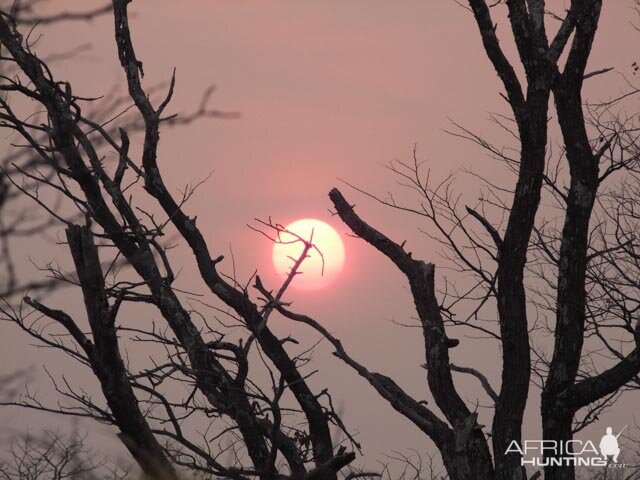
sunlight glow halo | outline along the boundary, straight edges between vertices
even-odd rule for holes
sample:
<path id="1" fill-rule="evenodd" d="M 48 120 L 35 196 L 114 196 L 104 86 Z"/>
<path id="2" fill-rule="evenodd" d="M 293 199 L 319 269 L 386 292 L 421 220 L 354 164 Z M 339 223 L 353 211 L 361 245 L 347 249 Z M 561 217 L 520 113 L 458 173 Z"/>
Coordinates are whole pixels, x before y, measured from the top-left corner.
<path id="1" fill-rule="evenodd" d="M 310 250 L 307 258 L 300 269 L 302 273 L 296 276 L 291 285 L 294 289 L 313 290 L 322 288 L 332 283 L 343 268 L 345 257 L 344 245 L 340 236 L 333 227 L 326 223 L 317 219 L 305 218 L 293 222 L 284 227 L 289 231 L 303 238 L 309 240 L 313 231 L 313 242 L 322 253 L 322 256 L 314 249 Z M 284 233 L 279 237 L 283 243 L 274 244 L 272 255 L 273 265 L 278 275 L 283 281 L 290 271 L 295 259 L 299 258 L 304 248 L 303 242 L 287 243 L 296 240 L 293 235 Z M 322 271 L 323 263 L 324 256 L 324 272 Z"/>

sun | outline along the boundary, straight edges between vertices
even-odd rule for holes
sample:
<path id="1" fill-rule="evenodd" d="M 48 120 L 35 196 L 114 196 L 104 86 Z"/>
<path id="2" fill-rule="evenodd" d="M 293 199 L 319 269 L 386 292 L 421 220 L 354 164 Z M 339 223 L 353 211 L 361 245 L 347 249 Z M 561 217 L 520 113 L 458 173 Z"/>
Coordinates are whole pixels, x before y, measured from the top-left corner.
<path id="1" fill-rule="evenodd" d="M 311 240 L 317 249 L 313 248 L 308 252 L 308 256 L 300 267 L 301 274 L 295 276 L 291 287 L 307 290 L 313 290 L 322 288 L 333 282 L 343 268 L 345 257 L 344 245 L 340 236 L 334 228 L 325 222 L 315 219 L 308 218 L 295 221 L 285 227 L 286 231 L 296 234 L 280 233 L 279 242 L 274 244 L 272 255 L 273 264 L 277 274 L 284 280 L 291 270 L 294 263 L 302 254 L 304 247 L 303 241 L 296 241 L 296 235 L 306 240 Z"/>

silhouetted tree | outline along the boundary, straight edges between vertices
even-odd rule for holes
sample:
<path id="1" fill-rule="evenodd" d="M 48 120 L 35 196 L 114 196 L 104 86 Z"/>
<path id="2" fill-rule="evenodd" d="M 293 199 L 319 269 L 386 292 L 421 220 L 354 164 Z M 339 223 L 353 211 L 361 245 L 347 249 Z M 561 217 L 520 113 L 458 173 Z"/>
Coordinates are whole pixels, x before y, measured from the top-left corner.
<path id="1" fill-rule="evenodd" d="M 78 436 L 67 437 L 51 431 L 45 431 L 37 436 L 29 435 L 14 439 L 9 449 L 3 453 L 0 463 L 0 477 L 4 480 L 63 480 L 67 479 L 80 480 L 123 480 L 134 477 L 130 475 L 126 468 L 111 463 L 98 457 L 96 452 L 87 450 L 85 443 L 85 438 Z"/>
<path id="2" fill-rule="evenodd" d="M 486 53 L 501 80 L 512 116 L 493 119 L 518 139 L 515 155 L 458 126 L 453 133 L 481 145 L 516 175 L 512 186 L 502 187 L 477 174 L 487 192 L 474 207 L 461 205 L 449 178 L 436 185 L 422 174 L 416 152 L 412 163 L 393 162 L 390 170 L 420 198 L 417 206 L 398 204 L 393 197 L 371 197 L 388 206 L 428 220 L 452 263 L 475 280 L 469 290 L 437 289 L 436 268 L 366 222 L 337 188 L 328 193 L 336 213 L 352 232 L 389 259 L 407 279 L 423 333 L 426 379 L 435 407 L 412 397 L 395 381 L 360 364 L 318 320 L 291 310 L 282 297 L 313 245 L 310 239 L 296 238 L 304 247 L 284 284 L 274 291 L 255 276 L 259 300 L 252 300 L 248 286 L 217 271 L 223 256 L 214 256 L 192 217 L 183 209 L 194 188 L 177 199 L 167 190 L 158 162 L 160 127 L 175 118 L 165 112 L 175 89 L 175 75 L 164 98 L 156 102 L 142 84 L 143 71 L 131 39 L 126 0 L 113 0 L 116 45 L 131 99 L 137 109 L 144 134 L 141 159 L 136 161 L 127 129 L 109 130 L 86 114 L 69 83 L 57 81 L 20 31 L 10 12 L 0 15 L 0 42 L 17 72 L 0 83 L 3 126 L 14 130 L 54 175 L 44 176 L 18 171 L 31 181 L 59 192 L 73 204 L 83 222 L 56 215 L 32 188 L 9 178 L 13 185 L 66 225 L 66 236 L 76 276 L 51 268 L 55 277 L 81 288 L 90 332 L 68 314 L 27 297 L 24 301 L 32 310 L 5 304 L 3 315 L 43 343 L 59 349 L 92 370 L 99 381 L 107 408 L 66 384 L 55 384 L 59 392 L 76 403 L 54 409 L 28 394 L 16 403 L 32 408 L 94 418 L 118 426 L 121 439 L 145 473 L 156 478 L 176 478 L 181 467 L 229 478 L 334 479 L 356 456 L 333 443 L 331 425 L 345 429 L 326 392 L 313 392 L 306 379 L 307 352 L 291 354 L 292 337 L 277 338 L 268 322 L 273 313 L 310 326 L 332 343 L 336 356 L 370 383 L 377 393 L 435 442 L 451 480 L 483 479 L 524 480 L 527 474 L 517 453 L 504 454 L 512 442 L 522 443 L 522 425 L 532 383 L 541 388 L 541 421 L 544 439 L 566 442 L 636 382 L 640 370 L 638 313 L 640 252 L 638 241 L 638 156 L 635 121 L 612 116 L 616 101 L 586 109 L 582 97 L 583 81 L 608 69 L 588 73 L 586 68 L 599 21 L 602 0 L 573 0 L 562 15 L 549 12 L 543 0 L 468 1 Z M 161 236 L 172 227 L 192 251 L 202 281 L 227 310 L 221 312 L 243 332 L 238 340 L 228 340 L 229 326 L 185 306 Z M 461 341 L 448 335 L 453 328 L 479 331 L 497 342 L 502 356 L 499 389 L 478 368 L 454 364 L 451 352 Z M 136 373 L 123 361 L 120 343 L 126 334 L 165 349 L 164 362 Z M 480 422 L 476 405 L 463 398 L 454 381 L 454 373 L 475 376 L 493 404 L 489 427 Z M 506 8 L 523 75 L 521 79 L 499 43 L 492 9 Z M 120 306 L 133 302 L 153 306 L 169 328 L 125 325 Z M 12 110 L 7 95 L 32 99 L 45 110 L 41 124 Z M 194 441 L 182 424 L 192 416 L 215 419 L 203 442 Z M 548 136 L 551 99 L 562 139 L 562 154 L 554 160 Z M 109 266 L 122 259 L 131 269 L 124 280 L 111 280 L 101 258 L 110 247 Z M 135 204 L 132 192 L 139 181 L 160 212 L 147 212 Z M 34 311 L 53 321 L 69 335 L 62 340 L 28 318 Z M 574 480 L 573 466 L 548 466 L 544 472 L 547 480 Z M 164 388 L 172 381 L 190 387 L 187 398 L 173 399 Z M 277 243 L 285 229 L 270 221 L 261 225 Z M 598 343 L 608 357 L 598 363 L 586 343 Z M 498 312 L 496 324 L 483 322 L 480 315 L 491 309 Z M 103 162 L 102 148 L 118 156 L 114 166 Z M 550 335 L 550 354 L 537 341 L 537 335 Z M 554 316 L 542 326 L 531 312 Z M 371 477 L 372 473 L 353 471 L 346 478 Z M 550 20 L 559 25 L 553 37 L 547 33 Z M 546 194 L 554 204 L 548 210 L 540 206 Z M 257 371 L 270 381 L 266 388 L 257 378 Z M 407 456 L 407 463 L 420 478 L 421 472 Z M 220 460 L 231 451 L 231 461 Z"/>
<path id="3" fill-rule="evenodd" d="M 114 0 L 112 6 L 118 55 L 143 134 L 141 162 L 132 157 L 126 124 L 119 126 L 117 139 L 111 125 L 118 117 L 96 122 L 79 104 L 92 101 L 74 95 L 71 84 L 56 80 L 46 62 L 34 53 L 29 36 L 22 34 L 10 10 L 0 13 L 0 41 L 4 51 L 2 59 L 15 67 L 15 74 L 2 77 L 0 104 L 2 126 L 16 132 L 29 149 L 53 174 L 41 175 L 38 170 L 16 169 L 28 182 L 19 182 L 14 171 L 6 175 L 17 191 L 33 200 L 66 227 L 66 240 L 76 270 L 73 277 L 51 266 L 50 271 L 57 280 L 80 286 L 90 332 L 69 314 L 28 297 L 20 307 L 5 302 L 1 314 L 45 345 L 62 351 L 94 372 L 106 401 L 106 408 L 83 391 L 76 392 L 65 378 L 53 382 L 57 391 L 74 403 L 48 406 L 27 392 L 17 401 L 3 403 L 95 419 L 117 426 L 121 440 L 146 475 L 155 479 L 178 479 L 176 466 L 228 478 L 332 479 L 356 457 L 345 445 L 335 447 L 331 434 L 332 425 L 344 429 L 326 391 L 314 392 L 308 384 L 308 350 L 293 355 L 285 347 L 296 340 L 275 336 L 267 322 L 276 305 L 266 300 L 261 306 L 251 299 L 246 287 L 216 271 L 223 256 L 213 257 L 193 218 L 184 213 L 183 205 L 194 191 L 190 188 L 177 201 L 165 186 L 157 161 L 160 127 L 177 119 L 164 113 L 174 93 L 175 74 L 164 99 L 155 106 L 142 84 L 142 63 L 137 58 L 131 39 L 127 9 L 129 0 Z M 233 323 L 232 327 L 217 320 L 223 332 L 212 328 L 205 316 L 184 305 L 180 291 L 174 287 L 175 274 L 160 238 L 171 224 L 191 249 L 204 284 L 230 310 L 222 311 Z M 126 331 L 136 339 L 158 345 L 166 354 L 164 363 L 135 373 L 124 360 L 120 343 Z M 169 329 L 149 325 L 125 327 L 120 314 L 122 305 L 132 302 L 151 305 L 161 314 Z M 60 194 L 78 211 L 75 218 L 57 214 L 38 193 L 45 186 Z M 129 193 L 139 181 L 158 206 L 165 219 L 136 207 Z M 114 281 L 107 279 L 112 267 L 122 259 L 131 267 L 130 278 Z M 313 244 L 300 237 L 305 249 L 276 295 L 279 300 Z M 36 102 L 43 113 L 29 116 L 12 105 L 20 97 Z M 199 426 L 209 424 L 200 442 L 182 425 L 199 415 Z M 186 398 L 173 399 L 164 387 L 176 381 L 191 391 Z M 31 318 L 39 314 L 67 333 L 61 336 Z M 117 153 L 118 161 L 112 168 L 103 161 L 102 148 Z M 116 252 L 104 268 L 99 251 L 111 246 Z M 234 340 L 226 336 L 233 329 L 245 331 Z M 207 116 L 204 107 L 194 115 Z"/>
<path id="4" fill-rule="evenodd" d="M 19 205 L 22 195 L 13 185 L 10 180 L 12 174 L 24 171 L 40 175 L 49 176 L 52 172 L 40 158 L 29 149 L 16 148 L 5 152 L 0 163 L 0 296 L 7 298 L 26 289 L 33 291 L 51 289 L 55 283 L 55 279 L 39 279 L 29 282 L 20 279 L 14 264 L 13 247 L 23 238 L 40 234 L 55 224 L 55 220 L 39 211 L 27 211 Z M 110 6 L 106 4 L 99 8 L 83 11 L 67 11 L 51 15 L 40 14 L 41 1 L 35 0 L 10 1 L 1 0 L 0 9 L 8 11 L 13 19 L 25 28 L 71 21 L 88 21 L 110 12 Z M 61 52 L 53 57 L 44 59 L 51 64 L 72 57 L 88 46 L 85 44 L 66 52 Z M 11 62 L 3 61 L 0 65 L 0 74 L 9 78 L 16 73 L 16 66 Z M 55 199 L 49 201 L 51 210 L 57 211 L 61 203 Z"/>
<path id="5" fill-rule="evenodd" d="M 459 126 L 453 133 L 476 142 L 508 166 L 515 175 L 514 186 L 499 186 L 490 177 L 475 175 L 488 192 L 475 208 L 460 205 L 450 177 L 437 185 L 422 173 L 415 153 L 413 163 L 393 162 L 389 169 L 420 198 L 416 206 L 399 204 L 393 197 L 381 197 L 359 190 L 386 205 L 428 220 L 436 230 L 430 234 L 446 246 L 446 254 L 459 270 L 474 277 L 469 291 L 447 290 L 439 302 L 434 264 L 417 258 L 405 246 L 368 224 L 336 188 L 329 195 L 338 216 L 358 236 L 388 258 L 407 278 L 423 334 L 428 386 L 438 411 L 410 396 L 393 379 L 371 371 L 350 356 L 339 341 L 313 319 L 280 307 L 281 314 L 314 327 L 333 343 L 338 357 L 365 378 L 392 407 L 411 421 L 437 445 L 450 479 L 526 479 L 519 453 L 504 454 L 513 440 L 522 445 L 522 425 L 534 371 L 541 386 L 543 439 L 567 442 L 625 389 L 632 388 L 640 370 L 638 308 L 638 182 L 637 117 L 621 123 L 610 108 L 590 110 L 593 115 L 586 119 L 582 96 L 583 80 L 610 70 L 585 71 L 598 25 L 602 1 L 574 0 L 562 15 L 550 13 L 543 0 L 511 0 L 492 2 L 469 0 L 468 5 L 475 19 L 486 54 L 500 78 L 513 117 L 494 116 L 494 120 L 518 139 L 515 150 L 498 149 L 481 137 Z M 501 380 L 499 388 L 492 387 L 486 375 L 475 368 L 454 365 L 449 351 L 460 343 L 446 333 L 452 327 L 472 329 L 498 341 L 501 357 Z M 490 428 L 478 422 L 477 406 L 462 399 L 453 379 L 456 372 L 475 376 L 494 405 Z M 505 8 L 524 75 L 521 79 L 499 43 L 492 9 Z M 542 297 L 554 319 L 546 330 L 552 333 L 550 357 L 531 339 L 539 324 L 529 316 Z M 562 160 L 570 167 L 564 176 L 552 168 L 548 131 L 551 98 L 562 138 Z M 544 191 L 555 198 L 560 227 L 546 221 L 539 209 Z M 572 465 L 557 466 L 552 462 L 544 471 L 547 480 L 576 478 Z M 584 348 L 586 338 L 603 341 L 607 358 L 597 361 L 592 350 Z M 497 330 L 478 319 L 486 308 L 498 309 Z M 463 305 L 472 312 L 462 321 L 453 313 Z M 527 277 L 533 270 L 546 287 L 541 289 Z M 547 34 L 549 20 L 559 25 L 552 38 Z M 599 219 L 594 216 L 594 206 L 601 205 Z M 602 186 L 616 177 L 613 188 Z M 561 456 L 547 449 L 545 457 Z"/>

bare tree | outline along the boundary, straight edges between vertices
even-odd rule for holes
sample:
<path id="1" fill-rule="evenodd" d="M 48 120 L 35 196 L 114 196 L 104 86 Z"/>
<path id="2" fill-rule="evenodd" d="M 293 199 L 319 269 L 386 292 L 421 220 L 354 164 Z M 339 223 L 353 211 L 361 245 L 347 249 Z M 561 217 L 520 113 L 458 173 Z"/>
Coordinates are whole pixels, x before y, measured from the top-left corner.
<path id="1" fill-rule="evenodd" d="M 610 108 L 591 110 L 587 119 L 582 97 L 583 80 L 610 70 L 585 71 L 597 29 L 602 1 L 576 1 L 561 15 L 548 11 L 544 1 L 507 0 L 490 4 L 482 0 L 468 0 L 487 55 L 502 82 L 512 117 L 494 116 L 494 121 L 518 140 L 513 150 L 499 149 L 459 125 L 453 133 L 478 143 L 515 173 L 515 185 L 504 187 L 481 175 L 475 177 L 486 187 L 477 207 L 462 205 L 450 178 L 436 184 L 421 172 L 416 153 L 412 163 L 394 162 L 389 167 L 400 183 L 418 195 L 417 206 L 401 204 L 392 197 L 381 197 L 356 189 L 383 204 L 428 220 L 436 230 L 428 234 L 445 245 L 446 256 L 458 270 L 474 277 L 471 288 L 461 291 L 447 282 L 440 302 L 436 289 L 435 264 L 418 259 L 407 248 L 367 223 L 336 188 L 329 195 L 337 214 L 352 232 L 388 258 L 407 277 L 424 337 L 427 382 L 435 403 L 433 408 L 411 397 L 392 379 L 370 370 L 350 356 L 341 343 L 317 321 L 282 306 L 278 310 L 290 319 L 308 324 L 334 344 L 336 356 L 362 376 L 389 404 L 423 431 L 438 447 L 450 479 L 526 479 L 526 471 L 517 452 L 506 453 L 512 441 L 522 445 L 522 424 L 532 381 L 541 386 L 543 438 L 568 444 L 576 431 L 591 422 L 627 389 L 635 387 L 640 369 L 637 276 L 637 130 L 635 122 L 619 122 Z M 449 350 L 460 343 L 446 333 L 453 327 L 467 329 L 498 341 L 501 357 L 501 381 L 498 389 L 477 369 L 453 364 Z M 454 383 L 454 372 L 474 376 L 494 406 L 490 428 L 478 422 L 477 406 L 464 401 Z M 500 45 L 491 9 L 505 8 L 525 78 L 521 79 Z M 548 130 L 552 94 L 562 142 L 561 160 L 570 167 L 564 175 L 553 169 Z M 563 452 L 546 450 L 545 479 L 575 479 L 574 466 L 560 461 Z M 552 196 L 560 213 L 560 228 L 546 221 L 540 207 L 543 193 Z M 530 317 L 541 298 L 554 318 L 543 329 L 538 319 Z M 541 329 L 551 333 L 551 354 L 547 357 L 533 334 Z M 606 358 L 598 361 L 589 344 L 593 340 L 605 346 Z M 497 308 L 498 324 L 482 321 L 483 311 Z M 547 34 L 548 22 L 558 22 L 554 37 Z M 547 287 L 538 291 L 534 276 Z M 594 215 L 594 206 L 600 205 L 600 218 Z M 602 187 L 607 182 L 614 182 L 614 188 Z"/>
<path id="2" fill-rule="evenodd" d="M 248 284 L 218 272 L 224 257 L 213 255 L 196 224 L 183 208 L 194 188 L 176 199 L 166 186 L 158 163 L 160 127 L 175 118 L 166 112 L 175 88 L 175 74 L 164 98 L 156 101 L 142 83 L 143 67 L 132 44 L 126 0 L 113 0 L 116 45 L 128 88 L 144 133 L 141 160 L 133 159 L 126 127 L 115 133 L 88 116 L 68 83 L 56 81 L 7 11 L 0 18 L 0 41 L 17 73 L 0 84 L 3 126 L 14 130 L 54 175 L 44 176 L 17 171 L 36 185 L 59 192 L 85 222 L 58 216 L 37 195 L 38 190 L 7 176 L 12 185 L 64 224 L 76 275 L 52 269 L 54 276 L 81 288 L 90 334 L 71 315 L 27 297 L 21 308 L 5 304 L 2 315 L 38 340 L 65 353 L 94 372 L 108 406 L 102 406 L 63 381 L 54 385 L 74 406 L 50 407 L 28 393 L 14 405 L 94 418 L 118 426 L 122 441 L 147 475 L 172 479 L 179 475 L 176 466 L 230 478 L 334 479 L 354 459 L 355 453 L 333 443 L 330 426 L 345 429 L 326 392 L 313 392 L 307 381 L 308 350 L 292 354 L 294 339 L 276 337 L 268 322 L 273 313 L 312 327 L 331 343 L 338 358 L 369 382 L 375 391 L 435 443 L 451 480 L 481 479 L 524 480 L 527 474 L 517 453 L 506 453 L 511 442 L 522 443 L 522 425 L 532 383 L 541 389 L 543 438 L 566 443 L 628 389 L 635 388 L 640 370 L 638 313 L 638 153 L 635 121 L 612 115 L 616 102 L 585 109 L 582 93 L 584 80 L 609 70 L 586 71 L 598 24 L 602 0 L 573 0 L 564 14 L 550 13 L 543 0 L 468 1 L 487 56 L 501 81 L 512 116 L 495 116 L 493 121 L 513 134 L 518 146 L 509 152 L 458 126 L 454 133 L 482 146 L 514 173 L 513 185 L 502 187 L 476 174 L 486 191 L 475 206 L 461 204 L 450 177 L 437 184 L 422 174 L 416 152 L 412 163 L 391 163 L 390 170 L 419 197 L 417 206 L 400 204 L 393 198 L 366 194 L 385 205 L 427 220 L 456 268 L 475 279 L 464 292 L 448 282 L 438 292 L 435 264 L 416 258 L 408 248 L 367 223 L 337 188 L 328 194 L 336 213 L 352 232 L 389 259 L 408 281 L 424 339 L 426 379 L 435 407 L 412 397 L 392 379 L 363 366 L 319 321 L 290 309 L 283 296 L 313 245 L 312 239 L 297 238 L 303 248 L 284 283 L 274 290 L 255 277 L 259 300 L 251 299 Z M 242 332 L 238 341 L 227 340 L 229 324 L 185 306 L 162 236 L 172 228 L 191 249 L 204 285 L 226 307 L 215 310 Z M 452 363 L 452 351 L 461 341 L 449 335 L 452 330 L 479 332 L 497 342 L 501 353 L 500 386 L 495 386 L 478 368 Z M 121 343 L 127 334 L 130 340 L 154 343 L 165 355 L 154 368 L 135 371 L 123 360 Z M 477 406 L 461 397 L 453 374 L 473 376 L 493 406 L 489 427 L 480 422 Z M 520 77 L 500 45 L 491 9 L 506 9 L 524 78 Z M 134 302 L 154 307 L 168 327 L 130 327 L 120 313 L 122 305 Z M 8 94 L 36 101 L 46 113 L 41 124 L 11 109 Z M 548 134 L 551 98 L 561 137 L 561 154 L 554 159 Z M 545 469 L 546 480 L 575 479 L 574 467 L 551 461 Z M 199 443 L 183 425 L 194 415 L 213 420 Z M 135 204 L 138 182 L 154 200 L 159 211 L 145 212 Z M 53 335 L 32 319 L 37 313 L 53 321 L 67 336 Z M 124 280 L 110 279 L 111 265 L 122 259 L 130 267 Z M 176 399 L 164 387 L 175 382 L 190 386 L 189 396 Z M 286 231 L 271 220 L 261 226 L 276 243 Z M 422 467 L 407 456 L 406 476 L 420 478 Z M 110 168 L 103 162 L 102 150 L 117 154 L 117 164 Z M 545 194 L 553 201 L 554 216 L 540 205 Z M 591 344 L 604 348 L 606 360 L 598 362 Z M 486 322 L 482 315 L 494 309 L 498 321 Z M 258 369 L 270 379 L 268 386 L 256 380 Z M 560 460 L 561 452 L 544 451 L 549 460 Z M 368 477 L 371 473 L 351 471 L 346 478 Z M 532 312 L 546 314 L 545 322 L 532 317 Z M 553 36 L 548 35 L 550 21 L 558 26 Z M 354 450 L 358 443 L 344 430 Z M 114 252 L 103 267 L 105 252 Z"/>
<path id="3" fill-rule="evenodd" d="M 33 291 L 50 289 L 56 281 L 52 279 L 40 279 L 30 282 L 23 282 L 16 271 L 12 246 L 23 238 L 43 233 L 55 223 L 48 215 L 43 215 L 38 211 L 27 211 L 19 206 L 21 194 L 10 181 L 8 176 L 21 170 L 49 177 L 51 173 L 41 158 L 28 149 L 22 148 L 18 144 L 14 150 L 4 152 L 0 165 L 0 296 L 5 298 L 25 289 Z M 98 8 L 86 11 L 67 11 L 52 15 L 44 15 L 39 12 L 43 2 L 36 0 L 8 1 L 4 0 L 0 3 L 0 9 L 10 11 L 13 20 L 28 29 L 32 29 L 36 25 L 46 25 L 72 21 L 90 21 L 109 12 L 110 8 L 108 4 Z M 84 44 L 45 60 L 52 63 L 71 58 L 86 49 L 88 45 Z M 15 74 L 15 65 L 9 62 L 2 62 L 0 72 L 3 76 L 10 77 Z M 50 206 L 55 212 L 61 206 L 58 198 L 50 201 Z"/>
<path id="4" fill-rule="evenodd" d="M 77 436 L 67 438 L 55 432 L 45 431 L 37 436 L 29 435 L 15 439 L 8 451 L 3 455 L 4 459 L 0 463 L 0 477 L 4 480 L 62 480 L 66 479 L 87 480 L 123 480 L 130 477 L 126 469 L 97 458 L 96 452 L 87 451 L 84 438 Z"/>
<path id="5" fill-rule="evenodd" d="M 22 193 L 10 179 L 20 177 L 22 187 L 35 191 L 40 178 L 50 178 L 56 173 L 38 154 L 22 142 L 19 132 L 15 132 L 8 137 L 13 148 L 6 151 L 0 163 L 0 267 L 0 298 L 18 297 L 28 291 L 33 295 L 43 295 L 65 285 L 45 268 L 37 266 L 42 272 L 42 277 L 33 279 L 21 278 L 15 267 L 14 248 L 22 239 L 48 233 L 59 224 L 55 216 L 69 216 L 72 222 L 77 216 L 77 212 L 65 212 L 63 196 L 59 191 L 41 192 L 41 198 L 53 215 L 42 209 L 24 209 L 22 205 Z M 45 0 L 2 0 L 0 4 L 0 9 L 9 11 L 14 23 L 26 32 L 34 45 L 41 42 L 40 29 L 62 24 L 91 22 L 112 13 L 112 7 L 110 3 L 91 9 L 64 10 L 46 14 L 41 12 L 43 8 L 53 2 Z M 112 136 L 118 136 L 118 128 L 125 128 L 128 134 L 141 131 L 145 126 L 139 115 L 132 114 L 131 100 L 128 94 L 122 92 L 120 86 L 114 86 L 98 102 L 83 98 L 86 116 L 102 126 Z M 165 128 L 187 125 L 199 120 L 209 118 L 233 118 L 237 114 L 210 109 L 208 103 L 215 88 L 209 87 L 203 94 L 197 107 L 186 114 L 166 119 Z M 91 49 L 91 43 L 82 43 L 67 50 L 54 53 L 42 59 L 50 67 L 75 60 L 81 53 Z M 2 75 L 11 78 L 19 67 L 13 62 L 3 61 L 0 66 Z M 34 137 L 43 143 L 46 139 L 46 133 L 34 129 Z M 148 88 L 149 93 L 154 93 L 166 87 L 162 82 Z M 96 146 L 104 145 L 105 139 L 95 138 Z M 2 125 L 12 131 L 11 123 Z"/>
<path id="6" fill-rule="evenodd" d="M 277 338 L 267 322 L 313 244 L 300 237 L 303 250 L 272 302 L 265 300 L 261 306 L 250 298 L 247 286 L 217 272 L 223 256 L 213 257 L 194 220 L 182 208 L 194 190 L 189 187 L 177 201 L 165 186 L 157 161 L 160 126 L 174 122 L 176 117 L 165 113 L 174 92 L 175 74 L 171 80 L 166 96 L 155 106 L 142 84 L 143 71 L 131 41 L 126 0 L 113 1 L 116 46 L 127 85 L 143 131 L 142 158 L 139 164 L 130 154 L 131 141 L 125 124 L 119 127 L 117 139 L 104 122 L 93 120 L 79 104 L 92 100 L 75 96 L 69 83 L 57 81 L 45 62 L 35 54 L 28 35 L 23 35 L 10 11 L 0 13 L 0 41 L 6 53 L 1 60 L 15 66 L 16 74 L 2 77 L 0 104 L 3 126 L 17 133 L 30 151 L 53 172 L 48 176 L 19 169 L 6 175 L 14 188 L 49 212 L 55 221 L 66 226 L 67 243 L 74 263 L 75 276 L 53 267 L 49 270 L 57 280 L 81 287 L 89 333 L 84 330 L 82 322 L 63 311 L 27 297 L 19 307 L 6 302 L 1 310 L 5 320 L 12 322 L 46 346 L 55 348 L 92 370 L 101 387 L 106 406 L 65 380 L 52 378 L 56 391 L 70 403 L 46 404 L 27 391 L 19 400 L 3 403 L 97 420 L 117 426 L 120 438 L 144 473 L 155 479 L 178 479 L 177 467 L 227 478 L 256 478 L 332 479 L 356 457 L 345 445 L 333 446 L 331 427 L 345 429 L 326 391 L 312 392 L 305 370 L 310 350 L 292 354 L 284 346 L 297 343 L 294 338 Z M 171 225 L 191 248 L 203 282 L 226 308 L 215 307 L 232 325 L 184 305 L 166 249 L 160 239 Z M 133 341 L 153 343 L 166 357 L 153 368 L 134 372 L 123 358 L 121 343 L 126 334 Z M 169 327 L 124 325 L 120 307 L 131 302 L 153 306 Z M 58 214 L 39 195 L 44 187 L 60 194 L 77 212 L 76 219 Z M 159 213 L 148 212 L 137 207 L 132 193 L 140 182 L 159 207 Z M 43 112 L 38 120 L 12 108 L 11 100 L 22 97 L 38 103 Z M 164 388 L 177 381 L 191 392 L 185 397 L 177 399 Z M 130 266 L 126 279 L 109 280 L 118 261 Z M 208 425 L 196 442 L 193 431 L 183 426 L 199 415 L 199 426 Z M 103 161 L 102 150 L 114 151 L 119 159 L 111 170 Z M 240 331 L 236 340 L 226 340 L 227 332 L 214 329 L 209 322 L 215 320 L 222 330 Z M 99 253 L 109 247 L 113 253 L 105 264 Z"/>

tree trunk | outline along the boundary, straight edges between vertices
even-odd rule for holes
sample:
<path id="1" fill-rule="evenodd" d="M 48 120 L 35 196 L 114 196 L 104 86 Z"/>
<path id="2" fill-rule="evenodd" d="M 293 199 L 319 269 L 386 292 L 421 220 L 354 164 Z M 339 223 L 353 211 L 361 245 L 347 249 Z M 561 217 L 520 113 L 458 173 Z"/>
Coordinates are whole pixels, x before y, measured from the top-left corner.
<path id="1" fill-rule="evenodd" d="M 114 322 L 115 318 L 110 309 L 106 294 L 103 274 L 96 246 L 88 228 L 73 225 L 67 228 L 67 237 L 84 297 L 85 306 L 94 341 L 94 346 L 87 348 L 92 367 L 99 380 L 108 405 L 120 431 L 119 437 L 147 476 L 156 480 L 177 480 L 177 475 L 171 463 L 152 432 L 139 407 L 137 399 L 132 389 L 125 366 L 120 354 L 116 330 Z"/>

